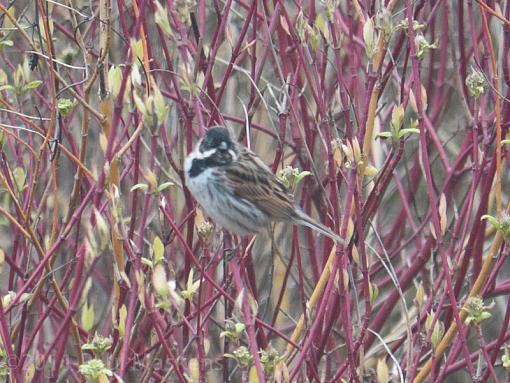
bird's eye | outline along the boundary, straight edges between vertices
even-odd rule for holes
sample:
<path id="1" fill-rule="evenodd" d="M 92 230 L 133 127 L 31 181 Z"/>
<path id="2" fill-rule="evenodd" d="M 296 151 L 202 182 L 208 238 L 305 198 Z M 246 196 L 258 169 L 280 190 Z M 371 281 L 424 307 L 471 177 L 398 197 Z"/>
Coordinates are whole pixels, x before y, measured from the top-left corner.
<path id="1" fill-rule="evenodd" d="M 223 141 L 222 141 L 219 146 L 219 149 L 222 150 L 227 150 L 228 148 L 227 142 Z"/>

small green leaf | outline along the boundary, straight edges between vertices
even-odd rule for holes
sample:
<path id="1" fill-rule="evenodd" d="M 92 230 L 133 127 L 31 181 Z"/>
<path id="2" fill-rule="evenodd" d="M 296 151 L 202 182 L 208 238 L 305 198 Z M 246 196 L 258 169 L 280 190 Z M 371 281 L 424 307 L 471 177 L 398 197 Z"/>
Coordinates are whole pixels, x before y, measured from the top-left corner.
<path id="1" fill-rule="evenodd" d="M 445 330 L 444 324 L 441 320 L 437 320 L 433 329 L 432 332 L 430 341 L 433 348 L 435 349 L 443 337 Z"/>
<path id="2" fill-rule="evenodd" d="M 141 263 L 150 267 L 153 268 L 154 265 L 153 264 L 152 260 L 148 259 L 149 258 L 142 257 L 141 259 Z"/>
<path id="3" fill-rule="evenodd" d="M 156 308 L 164 310 L 169 310 L 172 306 L 171 302 L 169 300 L 165 299 L 160 299 L 155 305 Z"/>
<path id="4" fill-rule="evenodd" d="M 153 271 L 152 280 L 154 289 L 160 297 L 166 297 L 169 292 L 169 288 L 168 287 L 166 271 L 163 264 L 159 263 L 155 265 Z"/>
<path id="5" fill-rule="evenodd" d="M 370 59 L 372 58 L 375 52 L 377 38 L 377 34 L 373 20 L 370 18 L 365 21 L 363 28 L 363 35 L 365 50 L 368 57 Z"/>
<path id="6" fill-rule="evenodd" d="M 43 82 L 40 80 L 35 80 L 28 83 L 23 86 L 23 90 L 27 90 L 36 88 L 40 86 Z"/>
<path id="7" fill-rule="evenodd" d="M 82 309 L 81 319 L 82 327 L 83 327 L 85 331 L 90 331 L 92 328 L 94 324 L 94 308 L 92 304 L 89 306 L 86 301 Z"/>
<path id="8" fill-rule="evenodd" d="M 30 76 L 31 76 L 31 72 L 29 62 L 30 61 L 26 58 L 25 58 L 21 67 L 22 73 L 22 78 L 23 78 L 25 82 L 29 82 Z"/>
<path id="9" fill-rule="evenodd" d="M 471 68 L 471 72 L 466 78 L 465 83 L 470 93 L 473 97 L 478 98 L 486 91 L 487 86 L 487 81 L 483 72 L 478 70 L 474 68 Z"/>
<path id="10" fill-rule="evenodd" d="M 155 84 L 153 88 L 154 100 L 154 109 L 156 113 L 157 119 L 158 124 L 164 124 L 165 122 L 170 109 L 158 87 Z"/>
<path id="11" fill-rule="evenodd" d="M 145 115 L 147 112 L 147 110 L 143 101 L 137 94 L 136 92 L 133 92 L 133 99 L 135 103 L 136 107 L 140 113 L 140 114 Z"/>
<path id="12" fill-rule="evenodd" d="M 64 117 L 67 116 L 70 111 L 71 111 L 75 104 L 69 99 L 63 98 L 64 99 L 59 99 L 58 102 L 57 107 L 59 111 Z"/>
<path id="13" fill-rule="evenodd" d="M 420 130 L 415 128 L 404 128 L 406 129 L 401 129 L 399 133 L 399 138 L 400 138 L 407 134 L 410 134 L 414 133 L 419 134 L 420 132 Z"/>
<path id="14" fill-rule="evenodd" d="M 510 145 L 510 139 L 506 139 L 501 141 L 501 145 Z"/>
<path id="15" fill-rule="evenodd" d="M 158 0 L 155 3 L 157 9 L 155 13 L 155 22 L 162 30 L 167 36 L 172 36 L 172 33 L 168 17 L 168 13 L 166 9 L 166 7 L 162 7 Z"/>
<path id="16" fill-rule="evenodd" d="M 231 353 L 226 353 L 223 355 L 227 358 L 230 358 L 236 360 L 238 364 L 242 367 L 246 367 L 250 365 L 253 359 L 253 357 L 248 349 L 244 346 L 241 346 L 235 350 L 230 354 Z"/>
<path id="17" fill-rule="evenodd" d="M 462 309 L 462 310 L 468 314 L 465 323 L 469 325 L 472 324 L 478 327 L 482 321 L 488 319 L 492 317 L 492 314 L 488 311 L 495 307 L 495 301 L 488 305 L 484 305 L 483 299 L 477 296 L 469 297 Z"/>
<path id="18" fill-rule="evenodd" d="M 7 46 L 12 47 L 14 44 L 12 40 L 2 40 L 4 41 L 0 41 L 0 47 L 5 46 Z"/>
<path id="19" fill-rule="evenodd" d="M 260 361 L 263 366 L 265 374 L 269 376 L 273 376 L 275 372 L 277 365 L 285 358 L 277 352 L 274 348 L 270 346 L 267 350 L 262 350 L 260 353 Z"/>
<path id="20" fill-rule="evenodd" d="M 20 297 L 19 301 L 20 303 L 24 303 L 28 301 L 32 296 L 32 294 L 28 293 L 23 293 Z"/>
<path id="21" fill-rule="evenodd" d="M 379 294 L 378 286 L 373 284 L 370 281 L 369 284 L 369 291 L 370 303 L 372 306 L 375 302 Z"/>
<path id="22" fill-rule="evenodd" d="M 2 306 L 4 309 L 7 308 L 14 298 L 15 298 L 16 294 L 16 293 L 12 291 L 9 291 L 2 297 L 1 302 Z"/>
<path id="23" fill-rule="evenodd" d="M 7 84 L 0 86 L 0 91 L 5 91 L 3 90 L 10 91 L 15 90 L 15 87 L 11 85 Z"/>
<path id="24" fill-rule="evenodd" d="M 154 239 L 153 243 L 154 259 L 154 264 L 157 264 L 164 260 L 164 245 L 158 235 Z"/>
<path id="25" fill-rule="evenodd" d="M 392 110 L 391 123 L 391 130 L 394 132 L 398 132 L 401 128 L 403 124 L 404 120 L 405 111 L 403 106 L 404 105 L 400 104 L 399 105 L 395 105 Z"/>
<path id="26" fill-rule="evenodd" d="M 108 81 L 109 91 L 113 99 L 116 99 L 120 91 L 122 80 L 122 72 L 120 68 L 121 67 L 112 66 L 109 71 L 108 74 Z"/>
<path id="27" fill-rule="evenodd" d="M 381 132 L 376 135 L 376 138 L 380 138 L 385 139 L 390 138 L 392 137 L 392 133 L 390 132 Z"/>
<path id="28" fill-rule="evenodd" d="M 416 55 L 419 60 L 423 59 L 426 53 L 431 49 L 436 49 L 438 44 L 434 43 L 429 43 L 423 35 L 424 34 L 418 33 L 415 38 L 416 50 Z"/>
<path id="29" fill-rule="evenodd" d="M 92 359 L 79 366 L 79 372 L 88 379 L 93 382 L 99 382 L 102 378 L 104 382 L 104 376 L 113 376 L 113 372 L 105 366 L 103 361 L 99 359 Z"/>
<path id="30" fill-rule="evenodd" d="M 419 285 L 417 287 L 416 292 L 415 299 L 414 299 L 419 309 L 420 308 L 421 309 L 426 298 L 423 282 L 420 281 Z"/>
<path id="31" fill-rule="evenodd" d="M 137 39 L 131 39 L 130 45 L 131 49 L 132 59 L 133 57 L 133 62 L 138 62 L 138 60 L 143 60 L 144 52 L 143 44 L 141 39 L 135 40 Z"/>
<path id="32" fill-rule="evenodd" d="M 125 333 L 126 324 L 127 314 L 127 309 L 125 305 L 122 305 L 120 309 L 119 310 L 119 318 L 118 329 L 119 335 L 122 339 L 124 337 Z"/>
<path id="33" fill-rule="evenodd" d="M 293 192 L 298 184 L 302 181 L 303 178 L 311 174 L 309 171 L 301 171 L 297 168 L 291 166 L 287 166 L 280 171 L 278 176 L 282 183 L 289 189 Z"/>
<path id="34" fill-rule="evenodd" d="M 309 171 L 303 171 L 296 175 L 295 179 L 295 183 L 296 185 L 300 183 L 304 177 L 311 175 L 311 172 Z"/>
<path id="35" fill-rule="evenodd" d="M 498 219 L 490 215 L 483 215 L 481 218 L 481 220 L 486 220 L 490 223 L 495 227 L 498 228 L 500 227 L 500 223 L 499 223 Z"/>
<path id="36" fill-rule="evenodd" d="M 364 175 L 370 177 L 374 177 L 378 172 L 377 168 L 376 168 L 373 166 L 367 165 L 369 166 L 366 166 L 363 172 Z"/>
<path id="37" fill-rule="evenodd" d="M 243 332 L 245 331 L 246 327 L 244 323 L 238 322 L 233 322 L 232 320 L 228 319 L 227 318 L 225 325 L 225 331 L 220 332 L 220 338 L 226 337 L 230 339 L 231 341 L 238 342 L 239 339 Z"/>
<path id="38" fill-rule="evenodd" d="M 239 334 L 244 331 L 246 327 L 244 323 L 239 323 L 239 322 L 234 325 L 235 332 Z"/>
<path id="39" fill-rule="evenodd" d="M 139 189 L 142 190 L 146 190 L 148 189 L 148 185 L 143 183 L 140 183 L 135 185 L 129 190 L 132 192 Z"/>
<path id="40" fill-rule="evenodd" d="M 191 300 L 198 290 L 200 286 L 200 280 L 193 282 L 193 269 L 190 269 L 187 282 L 187 289 L 182 291 L 181 290 L 181 295 L 184 299 Z"/>
<path id="41" fill-rule="evenodd" d="M 501 356 L 503 357 L 501 358 L 503 367 L 507 370 L 510 370 L 510 355 L 505 354 L 505 355 Z"/>
<path id="42" fill-rule="evenodd" d="M 214 230 L 213 225 L 209 222 L 205 220 L 202 221 L 197 224 L 198 233 L 202 240 L 206 243 L 208 242 Z"/>
<path id="43" fill-rule="evenodd" d="M 172 186 L 176 185 L 172 182 L 167 182 L 160 184 L 157 189 L 158 192 L 160 192 L 166 189 L 171 186 Z"/>
<path id="44" fill-rule="evenodd" d="M 110 349 L 113 343 L 113 337 L 104 337 L 96 333 L 93 338 L 92 342 L 88 343 L 82 345 L 82 350 L 88 350 L 93 352 L 95 356 L 100 357 L 107 351 Z"/>
<path id="45" fill-rule="evenodd" d="M 142 79 L 141 77 L 141 73 L 140 73 L 138 61 L 137 60 L 131 68 L 131 71 L 130 76 L 131 82 L 134 87 L 139 87 L 141 84 Z"/>
<path id="46" fill-rule="evenodd" d="M 408 26 L 408 20 L 404 19 L 394 26 L 393 29 L 394 32 L 401 30 L 404 30 L 407 34 Z M 419 23 L 417 20 L 413 20 L 413 29 L 414 31 L 418 31 L 423 29 L 428 25 Z"/>

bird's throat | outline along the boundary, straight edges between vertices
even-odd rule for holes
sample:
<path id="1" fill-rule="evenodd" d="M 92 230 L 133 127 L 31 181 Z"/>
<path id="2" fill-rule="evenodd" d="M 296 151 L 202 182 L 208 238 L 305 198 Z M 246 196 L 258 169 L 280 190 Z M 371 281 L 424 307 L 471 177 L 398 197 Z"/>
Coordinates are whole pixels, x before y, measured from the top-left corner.
<path id="1" fill-rule="evenodd" d="M 232 161 L 232 155 L 228 152 L 219 153 L 221 152 L 216 152 L 208 157 L 198 158 L 194 158 L 192 161 L 191 166 L 188 172 L 189 177 L 192 178 L 197 176 L 207 169 L 217 167 L 229 165 Z"/>
<path id="2" fill-rule="evenodd" d="M 212 166 L 214 166 L 211 162 L 211 158 L 209 157 L 210 158 L 197 159 L 193 159 L 192 162 L 191 166 L 188 172 L 189 177 L 192 178 L 196 177 L 202 173 L 203 171 Z"/>

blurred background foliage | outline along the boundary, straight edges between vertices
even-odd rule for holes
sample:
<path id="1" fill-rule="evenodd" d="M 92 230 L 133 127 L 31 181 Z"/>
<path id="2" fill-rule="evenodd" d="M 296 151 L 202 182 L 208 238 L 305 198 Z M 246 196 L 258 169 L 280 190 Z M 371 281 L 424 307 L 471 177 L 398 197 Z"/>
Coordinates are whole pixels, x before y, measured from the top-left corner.
<path id="1" fill-rule="evenodd" d="M 0 375 L 12 381 L 356 381 L 493 381 L 506 379 L 509 364 L 505 343 L 508 337 L 510 279 L 507 272 L 509 163 L 507 131 L 509 124 L 509 1 L 240 1 L 199 0 L 137 1 L 13 0 L 0 4 L 0 288 Z M 215 125 L 227 125 L 242 143 L 252 148 L 290 187 L 302 209 L 346 238 L 346 245 L 336 245 L 308 230 L 278 223 L 270 235 L 234 239 L 213 225 L 196 207 L 183 182 L 183 160 L 206 128 Z"/>

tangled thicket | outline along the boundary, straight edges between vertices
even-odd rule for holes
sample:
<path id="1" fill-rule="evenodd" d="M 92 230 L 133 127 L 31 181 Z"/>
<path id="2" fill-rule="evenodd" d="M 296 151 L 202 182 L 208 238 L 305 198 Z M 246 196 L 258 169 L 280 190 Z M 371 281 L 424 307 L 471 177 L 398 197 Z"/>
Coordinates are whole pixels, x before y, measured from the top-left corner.
<path id="1" fill-rule="evenodd" d="M 510 140 L 505 138 L 510 121 L 510 1 L 372 0 L 285 1 L 281 0 L 135 0 L 131 2 L 104 0 L 13 0 L 0 3 L 0 375 L 14 381 L 249 381 L 385 382 L 508 381 L 510 355 L 505 346 L 510 334 L 510 277 L 508 273 Z M 183 184 L 183 160 L 206 128 L 215 125 L 228 125 L 243 143 L 251 146 L 292 189 L 304 210 L 339 233 L 346 243 L 336 245 L 310 231 L 277 224 L 272 235 L 233 239 L 204 217 Z"/>

